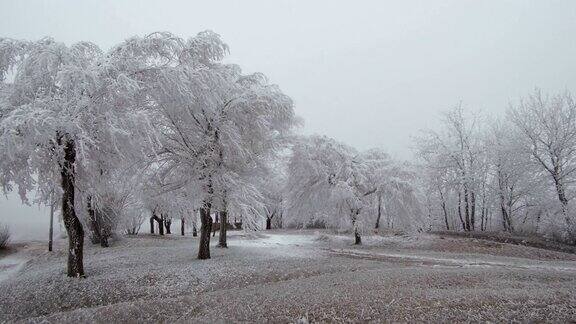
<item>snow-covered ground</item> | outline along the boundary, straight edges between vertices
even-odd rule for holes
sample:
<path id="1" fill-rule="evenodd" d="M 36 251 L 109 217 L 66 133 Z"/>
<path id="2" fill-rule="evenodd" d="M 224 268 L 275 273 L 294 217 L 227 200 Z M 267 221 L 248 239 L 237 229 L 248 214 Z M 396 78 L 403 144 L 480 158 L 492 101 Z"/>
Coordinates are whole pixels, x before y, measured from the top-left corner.
<path id="1" fill-rule="evenodd" d="M 576 255 L 466 238 L 448 238 L 435 235 L 376 236 L 364 238 L 364 246 L 354 247 L 349 236 L 306 231 L 269 231 L 249 234 L 230 232 L 229 249 L 212 248 L 212 260 L 196 260 L 197 239 L 193 237 L 140 235 L 136 237 L 125 237 L 106 249 L 88 245 L 85 257 L 86 279 L 69 279 L 64 275 L 66 241 L 58 241 L 55 252 L 47 253 L 43 244 L 31 243 L 0 259 L 0 322 L 20 320 L 31 322 L 157 322 L 272 321 L 276 322 L 385 320 L 394 321 L 528 321 L 566 321 L 576 319 Z"/>

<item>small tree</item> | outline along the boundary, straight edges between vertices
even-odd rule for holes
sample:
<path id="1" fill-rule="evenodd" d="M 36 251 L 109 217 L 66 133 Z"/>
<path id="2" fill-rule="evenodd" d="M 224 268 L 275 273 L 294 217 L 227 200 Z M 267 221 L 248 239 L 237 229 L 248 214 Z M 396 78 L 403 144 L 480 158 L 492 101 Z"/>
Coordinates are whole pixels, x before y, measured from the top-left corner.
<path id="1" fill-rule="evenodd" d="M 293 148 L 293 154 L 290 160 L 288 169 L 287 202 L 286 214 L 295 222 L 304 226 L 319 220 L 340 228 L 352 228 L 355 239 L 355 244 L 361 244 L 361 224 L 360 213 L 363 207 L 367 206 L 366 196 L 375 192 L 375 188 L 368 188 L 363 168 L 365 166 L 354 149 L 327 137 L 314 136 L 299 140 Z"/>
<path id="2" fill-rule="evenodd" d="M 0 250 L 3 249 L 5 249 L 8 245 L 10 237 L 10 232 L 8 226 L 0 223 Z"/>
<path id="3" fill-rule="evenodd" d="M 145 218 L 141 211 L 131 211 L 125 213 L 122 222 L 122 226 L 126 235 L 137 235 Z"/>

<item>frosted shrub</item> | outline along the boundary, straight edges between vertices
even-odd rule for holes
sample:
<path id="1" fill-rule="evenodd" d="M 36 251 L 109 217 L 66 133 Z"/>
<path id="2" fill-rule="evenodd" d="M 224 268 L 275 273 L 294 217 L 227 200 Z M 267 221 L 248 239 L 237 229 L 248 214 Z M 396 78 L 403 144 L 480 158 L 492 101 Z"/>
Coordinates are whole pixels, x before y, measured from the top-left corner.
<path id="1" fill-rule="evenodd" d="M 9 229 L 8 226 L 0 224 L 0 249 L 5 249 L 7 246 L 9 241 L 10 235 Z"/>
<path id="2" fill-rule="evenodd" d="M 124 216 L 122 221 L 122 225 L 124 232 L 128 235 L 137 235 L 144 220 L 144 217 L 142 213 L 138 212 L 129 212 Z"/>

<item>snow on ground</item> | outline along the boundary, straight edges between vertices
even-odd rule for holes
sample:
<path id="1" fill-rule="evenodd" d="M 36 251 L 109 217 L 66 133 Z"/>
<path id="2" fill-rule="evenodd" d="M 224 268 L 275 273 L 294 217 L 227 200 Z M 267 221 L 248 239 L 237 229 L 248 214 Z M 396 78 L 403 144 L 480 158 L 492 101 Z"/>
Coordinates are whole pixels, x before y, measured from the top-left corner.
<path id="1" fill-rule="evenodd" d="M 106 249 L 88 245 L 85 258 L 86 279 L 71 279 L 64 276 L 66 243 L 58 240 L 55 253 L 47 253 L 44 245 L 32 243 L 0 260 L 0 322 L 19 320 L 30 322 L 159 322 L 270 321 L 293 322 L 303 319 L 310 321 L 356 321 L 360 320 L 421 321 L 527 321 L 566 321 L 576 318 L 576 259 L 574 255 L 506 244 L 461 238 L 442 238 L 436 235 L 389 235 L 365 237 L 363 247 L 352 246 L 350 237 L 312 231 L 269 231 L 256 233 L 231 232 L 228 249 L 212 248 L 212 260 L 196 260 L 197 239 L 193 237 L 140 235 L 136 237 L 125 237 Z"/>
<path id="2" fill-rule="evenodd" d="M 10 279 L 10 277 L 17 274 L 24 266 L 27 260 L 19 257 L 11 256 L 7 256 L 0 259 L 0 282 Z"/>

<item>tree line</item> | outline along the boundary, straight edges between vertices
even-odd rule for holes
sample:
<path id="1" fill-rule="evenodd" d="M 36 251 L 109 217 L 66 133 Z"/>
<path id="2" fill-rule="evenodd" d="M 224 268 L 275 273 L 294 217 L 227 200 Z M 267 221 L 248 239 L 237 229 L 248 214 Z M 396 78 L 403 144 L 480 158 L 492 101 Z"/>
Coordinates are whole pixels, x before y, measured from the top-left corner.
<path id="1" fill-rule="evenodd" d="M 262 195 L 257 186 L 272 171 L 270 162 L 285 146 L 298 122 L 291 99 L 259 73 L 245 75 L 237 65 L 222 63 L 229 48 L 215 32 L 206 31 L 186 40 L 165 32 L 127 39 L 106 52 L 87 41 L 67 46 L 48 37 L 35 42 L 0 38 L 0 182 L 5 191 L 17 190 L 23 201 L 30 202 L 29 192 L 36 192 L 35 202 L 49 204 L 57 199 L 69 241 L 67 275 L 74 277 L 84 277 L 83 256 L 84 228 L 88 226 L 94 239 L 105 246 L 116 217 L 134 225 L 143 209 L 166 221 L 169 215 L 189 216 L 197 211 L 200 215 L 199 259 L 210 258 L 211 214 L 216 210 L 224 224 L 229 211 L 241 216 L 245 227 L 254 227 L 264 207 Z"/>
<path id="2" fill-rule="evenodd" d="M 69 239 L 67 276 L 84 277 L 83 251 L 86 228 L 92 243 L 108 247 L 111 236 L 122 228 L 126 234 L 136 234 L 147 217 L 151 232 L 170 233 L 173 219 L 180 219 L 182 236 L 187 224 L 199 232 L 198 259 L 210 259 L 210 236 L 214 217 L 219 218 L 219 247 L 227 247 L 227 224 L 240 220 L 244 229 L 279 226 L 333 228 L 352 232 L 355 244 L 361 244 L 363 235 L 387 229 L 422 231 L 438 230 L 485 231 L 489 230 L 524 231 L 550 235 L 574 242 L 576 236 L 571 202 L 576 164 L 576 106 L 569 92 L 550 97 L 537 92 L 509 108 L 505 118 L 491 119 L 465 111 L 460 105 L 444 114 L 440 131 L 428 130 L 415 139 L 417 158 L 409 162 L 395 159 L 381 149 L 359 150 L 325 136 L 298 136 L 295 131 L 301 121 L 295 114 L 292 100 L 260 73 L 244 74 L 237 65 L 223 63 L 229 47 L 211 30 L 186 39 L 164 32 L 129 38 L 105 52 L 93 43 L 81 42 L 68 46 L 49 38 L 33 41 L 0 38 L 0 183 L 5 192 L 16 190 L 24 202 L 58 206 Z"/>
<path id="3" fill-rule="evenodd" d="M 569 92 L 552 95 L 543 94 L 539 89 L 509 107 L 503 117 L 491 118 L 467 111 L 460 104 L 443 115 L 441 130 L 427 131 L 416 139 L 417 152 L 421 169 L 422 189 L 428 199 L 424 202 L 432 219 L 432 225 L 437 229 L 469 231 L 501 230 L 511 232 L 538 233 L 571 243 L 576 243 L 573 202 L 576 161 L 576 104 Z"/>

